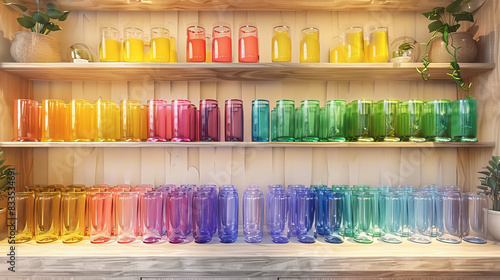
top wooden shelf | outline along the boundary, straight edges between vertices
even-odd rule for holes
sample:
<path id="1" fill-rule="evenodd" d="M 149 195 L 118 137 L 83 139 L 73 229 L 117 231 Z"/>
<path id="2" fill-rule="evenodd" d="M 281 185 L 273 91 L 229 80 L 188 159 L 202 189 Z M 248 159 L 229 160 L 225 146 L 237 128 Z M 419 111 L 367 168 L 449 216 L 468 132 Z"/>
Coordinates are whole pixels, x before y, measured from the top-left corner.
<path id="1" fill-rule="evenodd" d="M 435 7 L 449 5 L 449 0 L 316 0 L 312 1 L 296 0 L 254 0 L 250 1 L 232 0 L 207 0 L 203 1 L 191 0 L 81 0 L 77 1 L 73 0 L 57 0 L 53 1 L 60 9 L 69 10 L 84 10 L 145 11 L 164 11 L 168 10 L 191 11 L 220 11 L 224 10 L 243 11 L 282 11 L 323 10 L 340 11 L 356 10 L 363 11 L 389 10 L 400 11 L 423 11 L 430 10 Z M 25 5 L 31 9 L 36 11 L 36 2 L 31 0 L 21 0 L 16 2 Z"/>
<path id="2" fill-rule="evenodd" d="M 388 63 L 341 63 L 337 64 L 331 63 L 87 63 L 83 64 L 65 63 L 0 63 L 0 70 L 31 80 L 50 81 L 92 80 L 97 81 L 142 81 L 146 80 L 167 81 L 191 81 L 195 80 L 202 81 L 218 79 L 224 80 L 247 81 L 301 80 L 320 81 L 390 80 L 395 81 L 422 81 L 421 75 L 415 70 L 422 67 L 422 63 L 404 63 L 400 64 Z M 495 68 L 495 63 L 461 63 L 462 78 L 467 78 L 479 75 Z M 432 81 L 453 81 L 446 73 L 450 72 L 448 63 L 434 63 L 429 66 Z"/>

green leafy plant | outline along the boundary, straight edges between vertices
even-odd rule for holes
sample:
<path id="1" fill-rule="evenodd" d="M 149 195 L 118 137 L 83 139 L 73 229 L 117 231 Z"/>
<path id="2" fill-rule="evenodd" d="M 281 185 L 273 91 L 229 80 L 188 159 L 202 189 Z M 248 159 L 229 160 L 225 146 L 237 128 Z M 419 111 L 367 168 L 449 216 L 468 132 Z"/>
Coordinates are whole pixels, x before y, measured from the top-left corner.
<path id="1" fill-rule="evenodd" d="M 459 22 L 467 21 L 470 22 L 475 22 L 472 14 L 468 12 L 461 12 L 462 5 L 469 5 L 469 0 L 455 0 L 445 8 L 446 7 L 435 7 L 432 11 L 422 14 L 427 18 L 432 21 L 428 26 L 429 32 L 433 34 L 428 42 L 424 44 L 427 47 L 441 33 L 441 38 L 445 44 L 447 52 L 451 55 L 453 59 L 450 63 L 450 69 L 453 73 L 447 73 L 450 77 L 454 79 L 461 89 L 468 91 L 470 88 L 471 84 L 465 84 L 461 76 L 460 67 L 456 57 L 456 52 L 459 47 L 455 47 L 452 43 L 450 44 L 451 48 L 447 45 L 450 39 L 449 34 L 457 31 L 461 25 Z M 430 76 L 428 67 L 430 63 L 428 60 L 428 54 L 424 52 L 424 56 L 422 60 L 424 67 L 422 70 L 418 69 L 417 70 L 425 81 L 429 80 Z"/>
<path id="2" fill-rule="evenodd" d="M 399 57 L 403 56 L 404 52 L 409 50 L 414 49 L 414 46 L 411 44 L 407 42 L 408 43 L 404 43 L 400 45 L 399 44 L 398 50 L 394 51 L 393 53 L 393 57 Z"/>
<path id="3" fill-rule="evenodd" d="M 60 26 L 56 23 L 66 20 L 70 12 L 68 11 L 60 11 L 55 4 L 49 3 L 46 4 L 46 11 L 45 13 L 40 10 L 40 0 L 35 0 L 38 5 L 38 10 L 34 12 L 30 12 L 25 6 L 19 4 L 13 3 L 5 3 L 5 5 L 13 7 L 24 16 L 17 18 L 18 23 L 23 27 L 29 29 L 33 32 L 48 35 L 50 32 L 55 31 L 62 30 Z M 55 19 L 55 22 L 51 21 Z"/>
<path id="4" fill-rule="evenodd" d="M 485 175 L 478 178 L 482 185 L 476 187 L 482 191 L 491 198 L 493 203 L 492 208 L 495 211 L 500 211 L 500 156 L 492 156 L 492 160 L 489 161 L 489 165 L 485 167 L 480 172 L 479 170 L 478 174 Z"/>
<path id="5" fill-rule="evenodd" d="M 6 197 L 5 191 L 8 189 L 9 185 L 9 169 L 13 167 L 14 166 L 8 165 L 4 165 L 6 158 L 2 159 L 3 155 L 3 151 L 0 151 L 0 199 L 2 199 Z"/>

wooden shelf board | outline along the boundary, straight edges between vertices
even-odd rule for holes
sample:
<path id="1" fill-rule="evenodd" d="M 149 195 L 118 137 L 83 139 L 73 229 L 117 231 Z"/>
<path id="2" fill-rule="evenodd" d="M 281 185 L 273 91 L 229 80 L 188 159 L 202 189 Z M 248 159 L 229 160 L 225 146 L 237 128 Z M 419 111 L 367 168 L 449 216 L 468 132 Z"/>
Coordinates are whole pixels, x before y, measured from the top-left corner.
<path id="1" fill-rule="evenodd" d="M 87 63 L 83 64 L 65 63 L 0 63 L 0 70 L 31 80 L 54 81 L 88 80 L 115 81 L 139 81 L 150 80 L 169 81 L 212 80 L 216 79 L 242 81 L 306 80 L 329 81 L 378 80 L 407 81 L 422 81 L 422 76 L 415 70 L 422 67 L 422 63 L 404 63 L 400 64 L 388 63 L 341 63 L 337 64 L 329 63 L 171 63 Z M 495 63 L 461 63 L 462 78 L 467 78 L 479 75 L 495 68 Z M 430 65 L 431 80 L 440 81 L 454 81 L 445 73 L 449 73 L 449 63 L 435 63 Z"/>
<path id="2" fill-rule="evenodd" d="M 97 148 L 156 148 L 160 147 L 167 148 L 495 148 L 494 142 L 461 143 L 457 142 L 441 143 L 427 142 L 423 143 L 401 142 L 388 143 L 380 142 L 360 143 L 362 142 L 0 142 L 0 147 L 5 148 L 78 148 L 82 147 Z"/>

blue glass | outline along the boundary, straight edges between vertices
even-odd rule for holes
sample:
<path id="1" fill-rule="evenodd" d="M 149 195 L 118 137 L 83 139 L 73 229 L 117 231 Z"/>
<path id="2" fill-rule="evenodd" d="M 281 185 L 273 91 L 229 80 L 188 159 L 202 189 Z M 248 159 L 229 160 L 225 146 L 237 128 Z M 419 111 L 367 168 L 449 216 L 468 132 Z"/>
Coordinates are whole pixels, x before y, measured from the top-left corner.
<path id="1" fill-rule="evenodd" d="M 317 234 L 322 235 L 324 235 L 324 228 L 323 224 L 325 219 L 324 216 L 326 215 L 325 211 L 326 211 L 325 205 L 325 201 L 323 198 L 324 194 L 326 190 L 331 190 L 325 185 L 311 185 L 310 189 L 315 192 L 317 197 L 318 203 L 318 208 L 316 212 L 316 228 Z"/>
<path id="2" fill-rule="evenodd" d="M 265 142 L 269 141 L 270 124 L 270 120 L 269 101 L 267 100 L 252 100 L 252 141 L 265 141 Z"/>
<path id="3" fill-rule="evenodd" d="M 401 236 L 402 230 L 402 216 L 403 204 L 404 200 L 402 192 L 389 192 L 385 193 L 380 193 L 380 220 L 381 240 L 387 243 L 397 244 L 402 242 Z"/>
<path id="4" fill-rule="evenodd" d="M 462 237 L 464 241 L 477 244 L 483 244 L 487 243 L 487 223 L 485 220 L 487 213 L 488 205 L 487 196 L 483 193 L 462 193 Z"/>
<path id="5" fill-rule="evenodd" d="M 376 189 L 380 191 L 380 193 L 388 193 L 392 187 L 393 186 L 385 185 L 378 185 L 377 184 Z"/>
<path id="6" fill-rule="evenodd" d="M 251 243 L 259 243 L 262 241 L 263 233 L 263 213 L 264 199 L 262 191 L 254 186 L 249 186 L 245 191 L 243 195 L 243 228 L 244 238 L 246 242 Z"/>
<path id="7" fill-rule="evenodd" d="M 297 217 L 298 213 L 297 206 L 297 191 L 304 190 L 306 186 L 302 185 L 289 185 L 287 191 L 289 192 L 290 198 L 290 206 L 289 233 L 289 237 L 292 236 L 296 236 L 297 234 Z"/>
<path id="8" fill-rule="evenodd" d="M 437 218 L 436 222 L 437 234 L 436 240 L 447 243 L 457 244 L 461 242 L 461 197 L 459 192 L 438 192 L 436 200 L 436 214 Z"/>
<path id="9" fill-rule="evenodd" d="M 343 215 L 344 217 L 343 208 L 344 204 L 343 201 L 345 196 L 341 193 L 331 191 L 325 191 L 323 197 L 325 209 L 324 220 L 323 227 L 324 225 L 324 233 L 325 241 L 332 243 L 344 243 L 344 230 Z"/>
<path id="10" fill-rule="evenodd" d="M 232 243 L 237 240 L 238 230 L 238 211 L 239 205 L 238 200 L 238 193 L 236 188 L 232 185 L 224 185 L 219 188 L 218 202 L 218 233 L 220 242 L 225 243 Z"/>
<path id="11" fill-rule="evenodd" d="M 436 197 L 437 193 L 439 190 L 439 186 L 435 185 L 425 185 L 416 191 L 426 191 L 430 193 L 431 193 L 432 199 L 433 214 L 432 221 L 431 237 L 436 237 L 437 235 L 436 220 L 437 222 L 436 209 Z"/>
<path id="12" fill-rule="evenodd" d="M 266 201 L 266 223 L 268 232 L 271 238 L 274 243 L 289 243 L 289 238 L 288 236 L 289 232 L 288 228 L 289 206 L 289 195 L 287 191 L 282 187 L 280 188 L 270 189 L 267 194 Z"/>
<path id="13" fill-rule="evenodd" d="M 316 237 L 315 220 L 316 216 L 315 212 L 317 208 L 317 200 L 316 193 L 310 190 L 305 189 L 297 192 L 297 237 L 299 242 L 306 243 L 315 243 Z"/>
<path id="14" fill-rule="evenodd" d="M 408 237 L 409 235 L 409 224 L 408 226 L 409 221 L 409 217 L 410 213 L 408 207 L 408 195 L 413 192 L 414 192 L 414 188 L 413 186 L 405 185 L 401 185 L 397 188 L 393 188 L 389 191 L 395 192 L 399 192 L 403 193 L 403 200 L 404 198 L 403 205 L 403 213 L 402 224 L 403 222 L 402 229 L 402 236 L 404 237 Z"/>
<path id="15" fill-rule="evenodd" d="M 211 221 L 215 221 L 212 225 L 212 235 L 216 233 L 217 232 L 218 206 L 218 193 L 217 186 L 212 184 L 213 185 L 210 184 L 206 185 L 202 185 L 201 188 L 210 190 L 211 199 L 213 203 L 213 205 L 211 213 Z"/>
<path id="16" fill-rule="evenodd" d="M 193 233 L 194 239 L 196 243 L 206 243 L 211 241 L 213 236 L 214 231 L 213 230 L 216 226 L 216 220 L 214 220 L 213 215 L 215 211 L 214 207 L 215 207 L 214 201 L 213 190 L 209 188 L 201 188 L 194 191 L 193 202 L 193 222 L 194 228 Z"/>
<path id="17" fill-rule="evenodd" d="M 408 196 L 408 221 L 409 233 L 408 240 L 416 243 L 420 243 L 427 244 L 431 243 L 432 219 L 433 214 L 432 211 L 432 195 L 427 192 L 412 192 L 407 194 Z"/>
<path id="18" fill-rule="evenodd" d="M 343 200 L 343 214 L 344 232 L 344 236 L 347 237 L 354 237 L 353 213 L 352 204 L 352 200 L 353 190 L 347 186 L 345 185 L 339 185 L 335 186 L 334 184 L 333 189 L 333 191 L 342 193 L 344 197 Z"/>

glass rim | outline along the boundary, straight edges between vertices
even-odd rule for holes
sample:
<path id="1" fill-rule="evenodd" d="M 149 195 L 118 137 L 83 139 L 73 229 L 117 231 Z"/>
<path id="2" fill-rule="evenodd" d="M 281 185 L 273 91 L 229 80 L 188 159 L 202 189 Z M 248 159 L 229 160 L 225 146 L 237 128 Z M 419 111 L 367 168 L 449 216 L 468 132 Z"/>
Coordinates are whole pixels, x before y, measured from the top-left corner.
<path id="1" fill-rule="evenodd" d="M 369 32 L 380 29 L 386 29 L 384 30 L 388 31 L 388 27 L 380 26 L 376 27 L 373 27 L 369 29 Z"/>
<path id="2" fill-rule="evenodd" d="M 202 104 L 202 102 L 213 102 L 218 103 L 218 101 L 214 99 L 202 99 L 201 101 L 200 99 L 200 104 Z"/>
<path id="3" fill-rule="evenodd" d="M 395 103 L 397 104 L 401 102 L 397 99 L 383 99 L 376 102 L 378 103 L 385 102 L 391 103 Z"/>
<path id="4" fill-rule="evenodd" d="M 258 30 L 256 26 L 247 24 L 245 25 L 243 25 L 239 27 L 239 30 L 245 33 L 249 33 L 255 31 L 257 31 Z M 242 29 L 245 28 L 249 28 L 254 30 L 247 31 Z"/>
<path id="5" fill-rule="evenodd" d="M 460 194 L 463 196 L 468 197 L 482 197 L 487 198 L 487 195 L 481 192 L 465 192 Z"/>
<path id="6" fill-rule="evenodd" d="M 400 102 L 403 103 L 408 103 L 412 102 L 419 103 L 424 103 L 426 102 L 422 99 L 407 99 L 409 100 L 404 100 Z"/>
<path id="7" fill-rule="evenodd" d="M 108 99 L 98 99 L 94 102 L 97 103 L 103 103 L 105 104 L 110 103 L 114 103 L 115 105 L 117 104 L 114 100 Z"/>
<path id="8" fill-rule="evenodd" d="M 312 27 L 306 27 L 302 29 L 301 28 L 301 32 L 305 32 L 310 31 L 317 32 L 315 31 L 319 32 L 319 28 L 311 26 Z"/>
<path id="9" fill-rule="evenodd" d="M 155 27 L 151 27 L 151 32 L 153 30 L 157 30 L 157 29 L 161 30 L 165 30 L 169 32 L 169 29 L 165 27 L 162 27 L 159 26 Z"/>
<path id="10" fill-rule="evenodd" d="M 23 195 L 35 195 L 35 192 L 33 191 L 19 191 L 21 192 L 16 191 L 14 195 L 15 196 L 20 195 L 18 194 Z"/>
<path id="11" fill-rule="evenodd" d="M 319 100 L 311 99 L 305 99 L 307 100 L 303 100 L 302 99 L 301 104 L 308 103 L 320 103 L 320 102 Z"/>
<path id="12" fill-rule="evenodd" d="M 452 102 L 448 99 L 437 99 L 433 100 L 430 100 L 425 103 L 436 103 L 434 102 L 443 103 L 447 103 Z"/>
<path id="13" fill-rule="evenodd" d="M 232 29 L 229 26 L 225 25 L 220 24 L 222 25 L 216 25 L 212 28 L 213 30 L 213 32 L 217 32 L 221 33 L 230 32 L 231 30 Z M 222 30 L 217 30 L 220 29 Z"/>
<path id="14" fill-rule="evenodd" d="M 120 33 L 119 32 L 119 29 L 118 29 L 114 27 L 102 27 L 101 26 L 100 31 L 109 30 L 116 32 Z"/>
<path id="15" fill-rule="evenodd" d="M 120 104 L 121 102 L 121 104 L 128 103 L 138 103 L 142 105 L 142 103 L 140 101 L 131 99 L 123 99 L 125 100 L 121 100 Z"/>
<path id="16" fill-rule="evenodd" d="M 346 103 L 346 100 L 338 99 L 331 99 L 333 100 L 329 100 L 326 102 L 327 104 L 332 103 Z"/>
<path id="17" fill-rule="evenodd" d="M 43 98 L 42 103 L 49 102 L 57 102 L 66 103 L 62 100 L 58 99 L 54 99 L 48 98 L 50 99 L 44 99 Z"/>
<path id="18" fill-rule="evenodd" d="M 273 30 L 277 28 L 286 28 L 286 29 L 290 30 L 290 26 L 289 26 L 285 24 L 281 25 L 278 25 L 273 27 Z"/>
<path id="19" fill-rule="evenodd" d="M 264 103 L 268 105 L 269 103 L 269 101 L 264 99 L 255 99 L 257 100 L 253 100 L 252 103 L 252 104 L 257 103 L 257 104 L 260 103 Z"/>
<path id="20" fill-rule="evenodd" d="M 373 103 L 373 100 L 369 99 L 359 99 L 351 101 L 351 104 L 356 103 Z"/>
<path id="21" fill-rule="evenodd" d="M 124 32 L 128 31 L 129 33 L 130 31 L 141 32 L 142 34 L 143 30 L 140 28 L 136 27 L 125 27 L 124 30 Z"/>
<path id="22" fill-rule="evenodd" d="M 345 33 L 352 30 L 359 29 L 360 29 L 360 32 L 363 32 L 363 27 L 361 26 L 352 26 L 344 29 L 344 33 Z M 357 32 L 351 32 L 354 33 L 359 33 Z M 350 31 L 349 33 L 351 33 Z"/>

